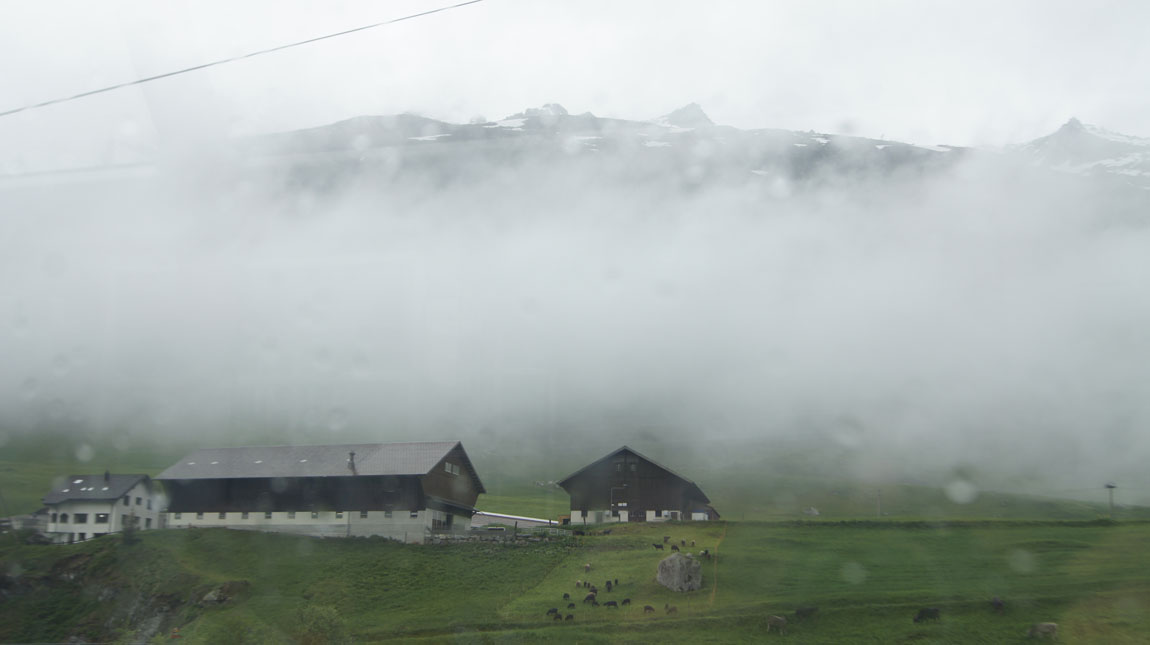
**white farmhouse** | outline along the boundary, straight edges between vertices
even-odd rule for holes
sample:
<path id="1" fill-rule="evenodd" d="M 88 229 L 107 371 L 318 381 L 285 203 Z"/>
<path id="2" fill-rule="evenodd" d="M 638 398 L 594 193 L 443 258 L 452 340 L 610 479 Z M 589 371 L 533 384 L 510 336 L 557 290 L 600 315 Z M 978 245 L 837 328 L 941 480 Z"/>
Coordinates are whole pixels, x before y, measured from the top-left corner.
<path id="1" fill-rule="evenodd" d="M 102 475 L 70 475 L 42 499 L 48 510 L 48 520 L 45 533 L 55 543 L 70 543 L 121 531 L 131 522 L 139 529 L 146 530 L 160 527 L 162 499 L 159 489 L 146 474 L 112 474 L 106 472 Z"/>

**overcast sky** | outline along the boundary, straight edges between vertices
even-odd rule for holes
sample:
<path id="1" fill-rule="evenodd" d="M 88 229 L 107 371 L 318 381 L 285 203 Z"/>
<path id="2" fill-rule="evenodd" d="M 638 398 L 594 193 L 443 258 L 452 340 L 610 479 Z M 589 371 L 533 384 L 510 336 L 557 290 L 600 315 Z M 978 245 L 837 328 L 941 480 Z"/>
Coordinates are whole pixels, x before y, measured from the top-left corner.
<path id="1" fill-rule="evenodd" d="M 82 164 L 129 139 L 146 147 L 159 129 L 183 130 L 193 121 L 197 130 L 218 135 L 299 128 L 361 115 L 411 111 L 459 123 L 480 115 L 493 119 L 547 102 L 559 102 L 572 111 L 627 118 L 652 118 L 690 102 L 699 102 L 715 121 L 744 128 L 773 127 L 884 137 L 921 144 L 996 145 L 1028 140 L 1049 133 L 1072 116 L 1119 132 L 1150 137 L 1150 37 L 1150 3 L 1135 0 L 1085 3 L 1047 0 L 922 2 L 872 0 L 865 2 L 647 2 L 487 0 L 467 7 L 155 83 L 0 119 L 1 161 L 7 169 Z M 0 111 L 450 4 L 450 0 L 287 2 L 112 2 L 0 3 Z"/>

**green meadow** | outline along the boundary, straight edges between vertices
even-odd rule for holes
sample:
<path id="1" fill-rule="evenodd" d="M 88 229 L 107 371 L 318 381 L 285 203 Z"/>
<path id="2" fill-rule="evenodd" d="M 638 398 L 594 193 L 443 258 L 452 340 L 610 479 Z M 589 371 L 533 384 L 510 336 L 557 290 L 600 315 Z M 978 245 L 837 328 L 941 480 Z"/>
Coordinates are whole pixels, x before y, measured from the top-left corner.
<path id="1" fill-rule="evenodd" d="M 582 527 L 588 535 L 518 545 L 493 542 L 413 546 L 377 539 L 329 540 L 222 530 L 145 531 L 135 545 L 113 535 L 70 546 L 21 545 L 13 534 L 0 536 L 0 642 L 63 642 L 72 637 L 111 642 L 169 642 L 174 628 L 185 643 L 348 643 L 353 642 L 488 643 L 557 641 L 591 643 L 757 643 L 773 640 L 801 643 L 1022 643 L 1032 622 L 1058 622 L 1062 643 L 1142 643 L 1150 628 L 1150 522 L 1145 507 L 1121 508 L 1112 522 L 1105 504 L 981 491 L 959 500 L 938 486 L 854 482 L 733 469 L 702 470 L 694 475 L 723 515 L 723 521 Z M 90 459 L 72 444 L 29 440 L 7 444 L 0 460 L 0 489 L 10 513 L 34 511 L 55 476 L 103 469 L 156 474 L 178 457 L 185 447 L 145 446 L 126 451 L 98 444 L 92 450 L 115 459 Z M 551 519 L 568 512 L 567 494 L 535 477 L 485 462 L 487 492 L 477 503 L 482 510 Z M 717 556 L 703 563 L 703 588 L 689 593 L 670 592 L 654 581 L 657 564 L 673 542 L 696 554 L 706 549 Z M 600 602 L 631 600 L 619 608 L 583 605 L 581 579 L 598 585 Z M 766 618 L 772 614 L 791 618 L 786 634 L 766 633 Z M 916 624 L 911 620 L 921 607 L 939 607 L 941 621 Z M 816 618 L 795 622 L 795 608 L 818 606 Z M 988 602 L 997 595 L 1006 601 L 1006 612 L 996 615 Z M 573 619 L 554 623 L 546 613 L 553 607 Z M 205 601 L 215 589 L 228 598 L 225 602 Z M 610 578 L 621 584 L 608 594 L 603 583 Z M 653 548 L 668 536 L 667 550 Z"/>
<path id="2" fill-rule="evenodd" d="M 509 642 L 757 642 L 775 638 L 804 643 L 1024 643 L 1027 627 L 1033 622 L 1057 621 L 1063 643 L 1141 643 L 1150 629 L 1149 523 L 960 521 L 950 522 L 744 522 L 637 524 L 612 527 L 611 533 L 517 546 L 493 543 L 412 546 L 376 539 L 329 540 L 222 530 L 159 531 L 143 534 L 141 542 L 129 546 L 114 536 L 66 547 L 0 546 L 6 590 L 22 589 L 0 605 L 0 642 L 57 642 L 76 635 L 134 641 L 140 624 L 154 614 L 164 629 L 150 636 L 153 642 L 166 641 L 175 626 L 185 642 L 411 642 L 434 643 Z M 702 560 L 704 587 L 686 594 L 665 590 L 654 579 L 664 535 L 690 553 L 708 549 L 716 557 Z M 631 600 L 619 608 L 583 604 L 580 579 L 598 585 L 600 602 Z M 786 635 L 765 633 L 767 615 L 792 617 Z M 911 620 L 920 607 L 940 607 L 940 621 L 917 625 Z M 206 593 L 221 586 L 236 590 L 225 603 L 203 602 Z M 818 606 L 817 617 L 795 623 L 792 612 L 801 606 Z M 994 614 L 988 601 L 996 595 L 1006 600 L 1005 613 Z M 554 623 L 546 613 L 553 606 L 574 619 Z M 605 580 L 620 580 L 613 592 L 605 592 Z"/>

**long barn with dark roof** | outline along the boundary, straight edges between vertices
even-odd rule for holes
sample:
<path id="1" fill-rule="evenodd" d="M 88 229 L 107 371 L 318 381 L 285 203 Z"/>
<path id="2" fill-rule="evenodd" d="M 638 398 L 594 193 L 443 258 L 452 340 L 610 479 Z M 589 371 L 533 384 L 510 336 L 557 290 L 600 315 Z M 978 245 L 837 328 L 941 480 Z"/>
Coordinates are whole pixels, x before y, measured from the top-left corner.
<path id="1" fill-rule="evenodd" d="M 571 497 L 571 522 L 576 524 L 633 521 L 701 520 L 718 519 L 718 515 L 707 497 L 694 482 L 630 448 L 625 446 L 586 466 L 558 483 Z"/>
<path id="2" fill-rule="evenodd" d="M 248 447 L 205 449 L 192 453 L 156 477 L 164 484 L 169 499 L 167 522 L 168 527 L 222 527 L 324 536 L 383 536 L 410 542 L 422 542 L 430 533 L 467 531 L 478 495 L 486 491 L 460 442 L 420 442 L 410 443 Z"/>

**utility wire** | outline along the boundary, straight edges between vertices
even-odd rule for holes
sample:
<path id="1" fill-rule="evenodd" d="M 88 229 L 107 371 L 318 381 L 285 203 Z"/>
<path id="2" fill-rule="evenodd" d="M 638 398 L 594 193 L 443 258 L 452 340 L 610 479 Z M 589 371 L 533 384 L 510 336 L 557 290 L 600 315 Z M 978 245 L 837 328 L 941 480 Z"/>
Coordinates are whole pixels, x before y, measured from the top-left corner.
<path id="1" fill-rule="evenodd" d="M 339 32 L 316 37 L 301 41 L 257 51 L 244 55 L 227 58 L 178 70 L 85 92 L 67 97 L 58 98 L 6 111 L 0 113 L 1 117 L 70 101 L 131 86 L 136 85 L 250 58 L 312 43 L 392 24 L 451 10 L 484 1 L 482 0 L 468 0 L 468 1 L 355 28 Z"/>

